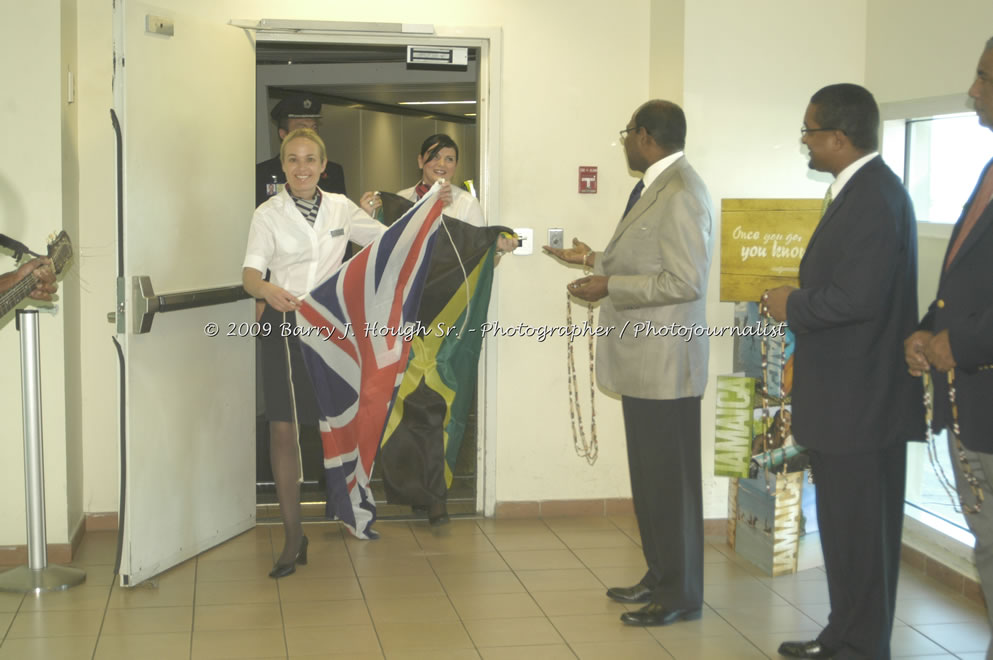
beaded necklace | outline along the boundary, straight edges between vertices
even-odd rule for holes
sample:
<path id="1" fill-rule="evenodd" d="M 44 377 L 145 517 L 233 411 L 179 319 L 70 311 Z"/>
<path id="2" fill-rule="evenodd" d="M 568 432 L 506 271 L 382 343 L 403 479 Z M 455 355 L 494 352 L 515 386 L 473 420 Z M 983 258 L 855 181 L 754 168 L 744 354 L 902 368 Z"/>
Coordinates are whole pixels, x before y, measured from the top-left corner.
<path id="1" fill-rule="evenodd" d="M 594 343 L 592 331 L 588 335 L 588 347 L 590 386 L 590 439 L 588 443 L 582 419 L 573 343 L 576 337 L 570 332 L 567 342 L 567 380 L 569 392 L 570 420 L 576 454 L 584 458 L 590 466 L 594 465 L 598 457 L 599 450 L 596 429 L 594 358 Z M 566 323 L 568 328 L 573 328 L 571 295 L 566 293 Z M 588 328 L 593 328 L 593 306 L 590 302 L 587 306 L 587 316 Z M 588 251 L 583 258 L 583 270 L 586 275 L 592 274 L 592 269 L 586 261 L 590 254 Z"/>
<path id="2" fill-rule="evenodd" d="M 967 504 L 941 466 L 937 458 L 936 440 L 932 428 L 934 405 L 933 386 L 929 372 L 925 371 L 922 376 L 924 391 L 924 400 L 926 421 L 928 432 L 928 457 L 934 471 L 953 504 L 955 511 L 959 513 L 977 513 L 981 511 L 984 498 L 982 488 L 978 479 L 973 473 L 961 441 L 953 368 L 947 372 L 949 399 L 952 415 L 952 431 L 964 481 L 968 483 L 975 499 L 975 505 Z M 954 503 L 958 500 L 958 506 Z"/>
<path id="3" fill-rule="evenodd" d="M 572 429 L 575 450 L 578 456 L 584 457 L 590 466 L 594 465 L 598 457 L 598 443 L 596 429 L 593 332 L 589 332 L 588 337 L 589 371 L 590 377 L 590 438 L 588 443 L 582 419 L 573 345 L 575 338 L 571 332 L 567 341 L 567 378 L 569 393 L 570 420 Z M 571 296 L 567 293 L 566 323 L 568 328 L 573 328 Z M 587 307 L 589 328 L 593 328 L 593 307 L 591 303 Z"/>

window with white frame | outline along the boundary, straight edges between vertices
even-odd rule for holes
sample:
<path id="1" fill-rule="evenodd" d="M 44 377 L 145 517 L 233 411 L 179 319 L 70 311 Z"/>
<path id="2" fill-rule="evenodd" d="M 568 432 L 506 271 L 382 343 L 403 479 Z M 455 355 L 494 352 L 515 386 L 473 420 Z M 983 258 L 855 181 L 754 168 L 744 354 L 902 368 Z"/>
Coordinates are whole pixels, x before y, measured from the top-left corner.
<path id="1" fill-rule="evenodd" d="M 975 112 L 928 113 L 921 116 L 884 120 L 881 154 L 892 170 L 901 177 L 913 201 L 917 220 L 928 224 L 919 231 L 921 305 L 927 304 L 933 297 L 944 251 L 953 224 L 957 221 L 985 165 L 993 156 L 993 132 L 979 124 Z M 953 475 L 946 434 L 943 432 L 934 439 L 932 447 L 917 442 L 908 445 L 906 493 L 906 513 L 930 527 L 971 547 L 973 541 L 964 517 L 958 509 Z M 947 100 L 950 105 L 962 107 L 962 97 Z"/>
<path id="2" fill-rule="evenodd" d="M 954 224 L 973 189 L 982 169 L 993 155 L 993 132 L 979 124 L 974 111 L 906 119 L 884 121 L 883 159 L 903 180 L 913 201 L 918 221 L 940 224 Z"/>

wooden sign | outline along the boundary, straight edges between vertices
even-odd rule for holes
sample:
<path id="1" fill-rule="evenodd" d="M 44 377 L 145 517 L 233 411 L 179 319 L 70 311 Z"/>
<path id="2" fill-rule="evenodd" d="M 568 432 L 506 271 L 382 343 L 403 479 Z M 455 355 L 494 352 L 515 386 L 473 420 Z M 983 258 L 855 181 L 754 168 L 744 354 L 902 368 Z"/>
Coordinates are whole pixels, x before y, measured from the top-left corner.
<path id="1" fill-rule="evenodd" d="M 720 300 L 726 302 L 757 301 L 764 290 L 784 285 L 797 286 L 799 265 L 811 235 L 819 222 L 822 199 L 722 199 Z"/>

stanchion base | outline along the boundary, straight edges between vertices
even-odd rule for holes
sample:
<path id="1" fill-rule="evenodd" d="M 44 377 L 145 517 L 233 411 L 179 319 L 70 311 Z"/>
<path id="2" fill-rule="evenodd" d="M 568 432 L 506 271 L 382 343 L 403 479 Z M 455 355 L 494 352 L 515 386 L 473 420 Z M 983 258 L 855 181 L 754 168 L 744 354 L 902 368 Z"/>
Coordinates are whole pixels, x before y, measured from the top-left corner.
<path id="1" fill-rule="evenodd" d="M 59 565 L 49 565 L 43 569 L 33 570 L 26 566 L 22 566 L 0 573 L 0 592 L 35 593 L 64 590 L 84 582 L 86 575 L 85 571 L 76 568 Z"/>

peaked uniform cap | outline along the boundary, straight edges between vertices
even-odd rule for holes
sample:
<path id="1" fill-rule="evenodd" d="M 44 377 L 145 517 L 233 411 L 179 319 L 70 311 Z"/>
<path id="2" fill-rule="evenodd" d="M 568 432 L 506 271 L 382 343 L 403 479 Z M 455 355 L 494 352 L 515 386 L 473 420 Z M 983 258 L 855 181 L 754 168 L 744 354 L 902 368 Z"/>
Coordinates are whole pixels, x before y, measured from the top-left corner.
<path id="1" fill-rule="evenodd" d="M 317 118 L 321 116 L 321 102 L 312 96 L 308 95 L 293 95 L 280 100 L 271 112 L 271 117 L 278 122 L 282 119 L 287 118 Z"/>

